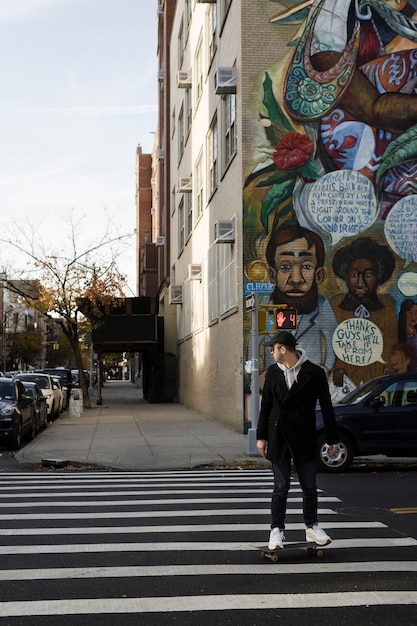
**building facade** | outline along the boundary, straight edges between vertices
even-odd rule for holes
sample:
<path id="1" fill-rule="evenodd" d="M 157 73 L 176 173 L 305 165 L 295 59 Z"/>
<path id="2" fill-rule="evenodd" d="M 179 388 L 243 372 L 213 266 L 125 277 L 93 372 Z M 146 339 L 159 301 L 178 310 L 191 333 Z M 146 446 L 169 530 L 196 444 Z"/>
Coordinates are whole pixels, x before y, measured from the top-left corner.
<path id="1" fill-rule="evenodd" d="M 283 4 L 267 0 L 176 1 L 158 3 L 160 75 L 160 120 L 158 138 L 160 222 L 166 244 L 159 284 L 163 311 L 175 309 L 175 334 L 165 333 L 178 358 L 179 401 L 238 429 L 247 429 L 251 386 L 250 363 L 259 361 L 259 385 L 271 360 L 264 338 L 287 323 L 286 311 L 295 311 L 294 333 L 300 348 L 332 375 L 337 371 L 356 385 L 376 375 L 398 370 L 394 353 L 403 350 L 410 369 L 416 369 L 417 339 L 417 141 L 415 131 L 417 116 L 415 53 L 417 34 L 411 5 L 400 6 L 400 12 L 383 3 L 362 10 L 357 3 L 320 1 L 309 4 Z M 249 340 L 251 315 L 245 308 L 245 297 L 255 293 L 265 313 L 265 328 L 259 333 L 256 355 Z"/>

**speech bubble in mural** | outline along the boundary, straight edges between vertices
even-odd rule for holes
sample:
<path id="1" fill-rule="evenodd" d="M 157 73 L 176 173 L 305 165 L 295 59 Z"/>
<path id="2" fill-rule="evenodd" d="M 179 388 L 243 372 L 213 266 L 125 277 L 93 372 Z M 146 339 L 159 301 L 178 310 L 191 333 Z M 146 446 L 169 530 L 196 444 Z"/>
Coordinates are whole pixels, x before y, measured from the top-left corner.
<path id="1" fill-rule="evenodd" d="M 417 261 L 417 195 L 411 195 L 400 199 L 391 209 L 387 216 L 384 226 L 385 237 L 391 248 L 403 259 L 409 261 Z"/>
<path id="2" fill-rule="evenodd" d="M 376 220 L 378 210 L 376 197 L 372 183 L 361 173 L 353 170 L 340 170 L 334 172 L 330 172 L 313 183 L 308 195 L 307 208 L 311 217 L 320 228 L 331 235 L 333 245 L 343 238 L 359 234 L 368 228 Z"/>
<path id="3" fill-rule="evenodd" d="M 382 358 L 383 342 L 382 333 L 376 324 L 369 320 L 358 318 L 349 318 L 338 325 L 333 333 L 332 342 L 333 349 L 337 357 L 344 362 L 360 367 L 376 362 L 386 363 Z"/>
<path id="4" fill-rule="evenodd" d="M 404 272 L 398 279 L 398 287 L 403 295 L 411 297 L 417 295 L 417 272 Z"/>

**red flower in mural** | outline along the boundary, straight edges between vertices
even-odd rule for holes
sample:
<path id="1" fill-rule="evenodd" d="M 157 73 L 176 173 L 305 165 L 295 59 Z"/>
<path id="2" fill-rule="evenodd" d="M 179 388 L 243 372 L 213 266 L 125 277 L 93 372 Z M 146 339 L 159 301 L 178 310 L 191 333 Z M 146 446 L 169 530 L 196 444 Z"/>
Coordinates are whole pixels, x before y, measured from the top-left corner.
<path id="1" fill-rule="evenodd" d="M 313 149 L 313 143 L 308 136 L 300 133 L 295 132 L 286 134 L 278 143 L 275 148 L 273 156 L 274 163 L 282 170 L 293 170 L 301 167 L 308 161 Z"/>

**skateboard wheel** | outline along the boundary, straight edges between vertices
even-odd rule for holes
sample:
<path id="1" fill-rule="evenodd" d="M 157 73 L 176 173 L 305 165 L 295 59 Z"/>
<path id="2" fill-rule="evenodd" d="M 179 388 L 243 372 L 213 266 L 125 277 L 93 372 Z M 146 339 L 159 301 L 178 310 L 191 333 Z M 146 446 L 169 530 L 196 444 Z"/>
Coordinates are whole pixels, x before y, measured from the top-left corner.
<path id="1" fill-rule="evenodd" d="M 316 550 L 315 553 L 316 557 L 321 558 L 323 557 L 324 553 L 324 551 L 320 549 Z"/>
<path id="2" fill-rule="evenodd" d="M 278 562 L 278 555 L 274 554 L 271 554 L 270 557 L 272 562 Z"/>

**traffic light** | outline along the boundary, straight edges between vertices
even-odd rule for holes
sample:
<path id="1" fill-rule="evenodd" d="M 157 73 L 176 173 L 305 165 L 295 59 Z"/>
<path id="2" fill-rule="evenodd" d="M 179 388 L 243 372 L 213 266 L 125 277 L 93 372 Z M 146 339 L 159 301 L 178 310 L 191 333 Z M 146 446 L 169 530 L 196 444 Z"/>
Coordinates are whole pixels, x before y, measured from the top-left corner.
<path id="1" fill-rule="evenodd" d="M 267 316 L 266 311 L 265 309 L 259 309 L 258 312 L 258 332 L 265 332 L 266 330 L 266 320 Z"/>
<path id="2" fill-rule="evenodd" d="M 274 331 L 285 330 L 289 330 L 289 331 L 297 329 L 297 312 L 295 308 L 279 307 L 274 307 Z"/>

